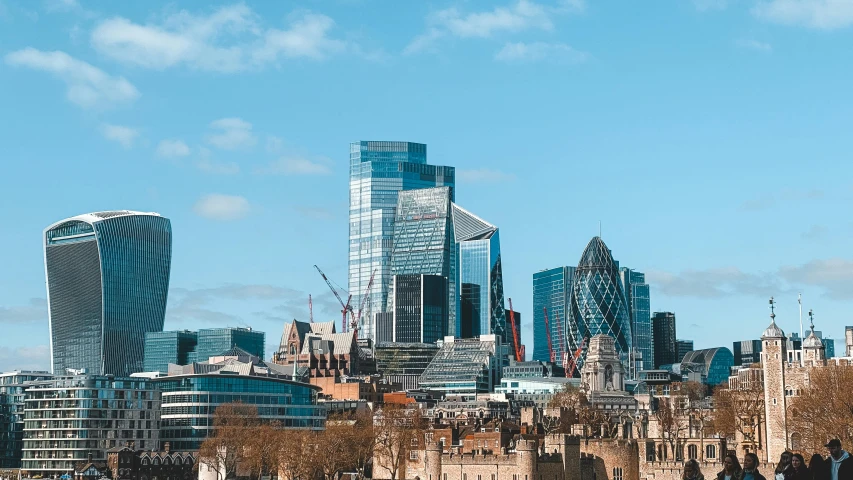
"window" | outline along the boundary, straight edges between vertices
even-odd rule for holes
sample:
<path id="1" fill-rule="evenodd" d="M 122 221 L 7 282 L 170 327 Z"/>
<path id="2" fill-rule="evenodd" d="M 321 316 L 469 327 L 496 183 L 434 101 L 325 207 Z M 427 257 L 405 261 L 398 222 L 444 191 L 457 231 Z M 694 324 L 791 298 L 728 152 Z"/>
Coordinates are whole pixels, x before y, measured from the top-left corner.
<path id="1" fill-rule="evenodd" d="M 621 467 L 614 467 L 613 470 L 613 480 L 623 480 L 623 471 Z"/>
<path id="2" fill-rule="evenodd" d="M 797 433 L 792 433 L 791 436 L 791 443 L 790 441 L 791 449 L 795 451 L 800 450 L 801 450 L 801 446 L 802 440 L 801 434 Z"/>
<path id="3" fill-rule="evenodd" d="M 698 450 L 696 445 L 689 445 L 688 448 L 688 458 L 691 459 L 696 459 L 698 456 Z"/>
<path id="4" fill-rule="evenodd" d="M 409 455 L 409 459 L 412 460 L 417 460 L 418 458 L 418 452 L 416 451 L 410 451 Z"/>
<path id="5" fill-rule="evenodd" d="M 716 457 L 716 445 L 707 445 L 706 448 L 706 459 L 715 459 Z"/>

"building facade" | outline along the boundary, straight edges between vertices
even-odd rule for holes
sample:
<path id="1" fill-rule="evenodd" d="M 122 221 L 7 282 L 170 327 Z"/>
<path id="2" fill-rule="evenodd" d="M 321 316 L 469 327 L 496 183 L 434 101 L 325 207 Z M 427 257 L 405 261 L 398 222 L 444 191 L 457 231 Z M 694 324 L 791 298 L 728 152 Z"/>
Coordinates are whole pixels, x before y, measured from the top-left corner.
<path id="1" fill-rule="evenodd" d="M 614 337 L 617 352 L 624 364 L 628 365 L 629 359 L 633 346 L 628 305 L 623 290 L 618 267 L 605 243 L 598 237 L 593 237 L 584 251 L 574 275 L 570 300 L 570 309 L 567 334 L 570 352 L 579 347 L 583 339 L 602 334 Z M 584 356 L 577 362 L 582 365 Z"/>
<path id="2" fill-rule="evenodd" d="M 690 340 L 678 339 L 676 342 L 676 351 L 677 363 L 679 363 L 683 360 L 686 355 L 694 350 L 694 341 Z"/>
<path id="3" fill-rule="evenodd" d="M 378 343 L 375 348 L 374 356 L 377 370 L 386 379 L 391 382 L 400 384 L 404 390 L 418 389 L 418 381 L 440 349 L 436 344 L 412 343 Z"/>
<path id="4" fill-rule="evenodd" d="M 631 377 L 636 378 L 637 371 L 654 369 L 654 353 L 653 330 L 651 319 L 650 298 L 650 289 L 645 280 L 645 274 L 628 268 L 622 267 L 620 272 L 629 312 L 631 325 L 633 346 L 632 353 L 633 358 L 630 367 L 632 368 Z"/>
<path id="5" fill-rule="evenodd" d="M 679 362 L 677 346 L 676 327 L 676 321 L 675 314 L 671 312 L 655 312 L 652 319 L 653 328 L 654 354 L 654 369 L 658 369 L 663 365 L 671 365 Z"/>
<path id="6" fill-rule="evenodd" d="M 170 442 L 171 447 L 177 450 L 197 450 L 214 428 L 213 420 L 216 408 L 222 404 L 238 402 L 257 408 L 259 418 L 263 421 L 277 422 L 285 428 L 294 428 L 318 430 L 325 428 L 325 408 L 317 405 L 317 395 L 320 387 L 292 380 L 285 367 L 266 363 L 242 351 L 236 349 L 221 356 L 212 358 L 213 362 L 200 362 L 185 366 L 171 366 L 168 376 L 150 380 L 162 393 L 161 426 L 160 436 L 163 442 Z"/>
<path id="7" fill-rule="evenodd" d="M 199 360 L 205 360 L 211 357 L 220 355 L 224 352 L 236 347 L 262 359 L 265 357 L 265 333 L 248 328 L 230 328 L 223 328 L 201 329 L 198 332 L 198 341 L 196 349 L 196 358 Z"/>
<path id="8" fill-rule="evenodd" d="M 735 366 L 746 366 L 760 362 L 760 356 L 762 349 L 762 340 L 746 340 L 733 342 L 733 361 Z"/>
<path id="9" fill-rule="evenodd" d="M 21 468 L 22 451 L 23 447 L 25 407 L 25 391 L 28 386 L 28 382 L 43 381 L 53 377 L 50 373 L 42 371 L 14 371 L 0 374 L 0 468 L 5 469 Z"/>
<path id="10" fill-rule="evenodd" d="M 533 274 L 533 350 L 532 359 L 540 361 L 550 361 L 550 353 L 548 349 L 548 335 L 549 331 L 555 355 L 554 362 L 563 367 L 564 354 L 568 351 L 569 343 L 566 336 L 569 329 L 565 323 L 568 316 L 572 282 L 576 268 L 566 266 L 541 271 Z M 582 338 L 575 338 L 573 345 L 580 345 Z M 548 316 L 547 331 L 545 318 L 546 312 Z"/>
<path id="11" fill-rule="evenodd" d="M 285 324 L 279 348 L 273 358 L 273 363 L 287 367 L 287 373 L 295 378 L 303 379 L 335 377 L 360 374 L 364 364 L 361 351 L 356 340 L 354 331 L 339 333 L 335 331 L 335 322 L 325 322 L 311 323 L 294 320 Z"/>
<path id="12" fill-rule="evenodd" d="M 159 435 L 160 393 L 148 379 L 87 375 L 57 377 L 36 383 L 26 390 L 22 468 L 32 476 L 41 475 L 46 478 L 61 475 L 73 471 L 77 463 L 106 462 L 108 450 L 132 440 L 141 449 L 159 449 Z"/>
<path id="13" fill-rule="evenodd" d="M 104 211 L 77 216 L 54 223 L 44 230 L 44 251 L 52 363 L 53 373 L 63 374 L 66 369 L 84 369 L 93 374 L 125 375 L 143 370 L 144 333 L 163 330 L 170 275 L 172 236 L 170 221 L 158 214 L 127 211 Z"/>
<path id="14" fill-rule="evenodd" d="M 112 474 L 110 478 L 114 480 L 146 480 L 150 479 L 165 480 L 191 480 L 198 477 L 194 472 L 196 457 L 196 452 L 183 452 L 173 451 L 169 443 L 165 443 L 162 450 L 136 450 L 134 442 L 130 441 L 124 446 L 112 448 L 108 453 L 107 466 Z"/>
<path id="15" fill-rule="evenodd" d="M 508 343 L 512 334 L 507 330 L 507 320 L 505 308 L 499 232 L 498 228 L 457 205 L 453 203 L 452 212 L 455 239 L 458 243 L 460 295 L 460 329 L 456 336 L 464 338 L 475 338 L 483 334 L 493 334 L 500 335 L 504 343 Z"/>
<path id="16" fill-rule="evenodd" d="M 503 364 L 501 356 L 502 348 L 499 335 L 482 335 L 477 339 L 458 339 L 449 336 L 445 338 L 440 348 L 420 378 L 419 383 L 420 388 L 451 394 L 462 394 L 472 395 L 491 392 L 500 381 Z"/>
<path id="17" fill-rule="evenodd" d="M 144 372 L 168 372 L 168 364 L 186 365 L 197 361 L 196 351 L 198 340 L 198 332 L 185 331 L 147 332 L 145 336 L 144 357 Z"/>
<path id="18" fill-rule="evenodd" d="M 697 350 L 687 353 L 682 360 L 681 365 L 681 370 L 682 374 L 686 373 L 691 370 L 701 374 L 704 381 L 707 385 L 714 386 L 727 383 L 731 370 L 734 365 L 734 357 L 731 351 L 727 348 L 723 347 Z"/>
<path id="19" fill-rule="evenodd" d="M 454 187 L 456 170 L 452 167 L 427 165 L 427 145 L 418 143 L 383 141 L 361 141 L 350 144 L 349 256 L 348 291 L 356 298 L 364 298 L 371 276 L 375 274 L 370 300 L 361 317 L 363 324 L 359 326 L 360 335 L 365 338 L 373 338 L 373 321 L 375 313 L 387 312 L 392 277 L 391 268 L 391 257 L 395 218 L 399 192 L 408 190 L 441 186 Z"/>
<path id="20" fill-rule="evenodd" d="M 447 280 L 448 290 L 448 335 L 456 335 L 459 330 L 459 304 L 457 295 L 458 269 L 457 245 L 454 234 L 452 211 L 452 187 L 436 187 L 432 188 L 405 191 L 399 193 L 395 219 L 391 260 L 391 276 L 407 274 L 420 274 L 444 276 Z"/>
<path id="21" fill-rule="evenodd" d="M 441 339 L 447 334 L 448 322 L 448 278 L 437 275 L 405 274 L 393 276 L 393 314 L 392 341 L 408 343 L 433 343 Z"/>

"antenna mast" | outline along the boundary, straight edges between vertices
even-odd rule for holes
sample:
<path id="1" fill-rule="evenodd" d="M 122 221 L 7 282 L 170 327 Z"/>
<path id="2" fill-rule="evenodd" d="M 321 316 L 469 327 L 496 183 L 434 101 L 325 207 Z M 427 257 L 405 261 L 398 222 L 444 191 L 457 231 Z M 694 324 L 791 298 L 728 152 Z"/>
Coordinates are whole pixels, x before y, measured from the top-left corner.
<path id="1" fill-rule="evenodd" d="M 798 295 L 799 312 L 800 334 L 801 339 L 805 338 L 804 337 L 803 322 L 802 313 L 803 315 L 802 306 L 802 296 L 800 292 Z"/>

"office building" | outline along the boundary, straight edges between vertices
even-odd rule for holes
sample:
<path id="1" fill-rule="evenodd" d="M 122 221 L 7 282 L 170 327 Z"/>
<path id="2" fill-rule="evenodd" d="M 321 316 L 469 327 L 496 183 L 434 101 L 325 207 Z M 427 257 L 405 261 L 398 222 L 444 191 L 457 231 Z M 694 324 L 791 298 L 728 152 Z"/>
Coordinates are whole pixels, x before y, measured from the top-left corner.
<path id="1" fill-rule="evenodd" d="M 493 334 L 500 335 L 503 343 L 508 343 L 512 333 L 507 329 L 507 319 L 504 302 L 502 267 L 499 233 L 498 228 L 457 205 L 453 203 L 452 212 L 455 239 L 458 243 L 460 295 L 460 330 L 456 336 L 464 338 L 474 338 L 484 334 Z"/>
<path id="2" fill-rule="evenodd" d="M 645 274 L 628 268 L 620 268 L 620 274 L 627 302 L 631 326 L 633 346 L 630 378 L 636 378 L 637 371 L 654 369 L 654 353 L 653 330 L 651 321 L 650 302 L 650 287 L 645 281 Z"/>
<path id="3" fill-rule="evenodd" d="M 452 215 L 452 187 L 438 187 L 405 191 L 398 193 L 398 206 L 396 211 L 391 258 L 391 275 L 418 274 L 443 276 L 447 279 L 448 303 L 448 335 L 458 335 L 459 330 L 458 317 L 459 304 L 457 295 L 458 267 L 457 244 L 455 240 Z"/>
<path id="4" fill-rule="evenodd" d="M 196 351 L 198 340 L 198 332 L 184 331 L 149 332 L 145 334 L 144 361 L 144 372 L 168 372 L 168 364 L 186 365 L 197 360 Z"/>
<path id="5" fill-rule="evenodd" d="M 677 363 L 681 362 L 684 358 L 685 355 L 693 351 L 694 351 L 694 340 L 688 340 L 678 339 L 676 342 L 676 351 Z"/>
<path id="6" fill-rule="evenodd" d="M 42 371 L 14 371 L 0 374 L 0 469 L 17 469 L 21 468 L 22 451 L 23 447 L 25 407 L 25 391 L 28 382 L 41 381 L 53 378 L 50 373 Z"/>
<path id="7" fill-rule="evenodd" d="M 446 277 L 435 275 L 407 274 L 393 276 L 393 342 L 414 343 L 433 343 L 441 339 L 447 334 L 448 322 L 448 282 Z"/>
<path id="8" fill-rule="evenodd" d="M 654 348 L 653 352 L 654 356 L 654 369 L 659 369 L 663 365 L 671 365 L 679 362 L 676 332 L 676 321 L 675 314 L 671 312 L 655 312 L 652 318 Z"/>
<path id="9" fill-rule="evenodd" d="M 400 384 L 404 390 L 413 390 L 418 388 L 419 379 L 439 350 L 439 346 L 435 344 L 413 343 L 377 343 L 374 353 L 377 371 L 390 382 Z"/>
<path id="10" fill-rule="evenodd" d="M 712 386 L 716 386 L 727 382 L 731 372 L 731 368 L 734 364 L 734 358 L 732 353 L 729 349 L 722 347 L 714 348 L 691 351 L 686 354 L 681 362 L 681 371 L 682 375 L 687 375 L 690 373 L 698 373 L 707 385 Z"/>
<path id="11" fill-rule="evenodd" d="M 108 450 L 132 440 L 140 450 L 159 448 L 160 392 L 145 378 L 86 375 L 61 376 L 35 383 L 26 390 L 22 469 L 27 471 L 31 477 L 54 478 L 72 471 L 79 465 L 88 462 L 106 462 Z"/>
<path id="12" fill-rule="evenodd" d="M 582 255 L 572 281 L 567 337 L 570 351 L 577 349 L 583 338 L 590 338 L 596 335 L 603 334 L 614 338 L 616 351 L 623 364 L 628 366 L 630 353 L 633 346 L 631 332 L 630 317 L 617 265 L 602 238 L 596 236 L 589 242 Z M 581 368 L 585 357 L 581 356 L 577 365 Z"/>
<path id="13" fill-rule="evenodd" d="M 814 331 L 816 337 L 820 340 L 825 349 L 825 358 L 829 359 L 835 357 L 835 341 L 831 338 L 824 338 L 822 331 Z"/>
<path id="14" fill-rule="evenodd" d="M 758 340 L 749 340 L 733 342 L 733 361 L 735 366 L 748 366 L 754 364 L 760 363 L 760 356 L 762 349 L 762 343 L 760 339 Z"/>
<path id="15" fill-rule="evenodd" d="M 454 187 L 456 170 L 452 167 L 427 165 L 427 145 L 417 143 L 382 141 L 361 141 L 350 144 L 349 259 L 348 290 L 356 299 L 363 298 L 374 270 L 375 275 L 369 303 L 361 317 L 364 324 L 359 326 L 359 335 L 363 338 L 374 338 L 372 321 L 377 313 L 387 312 L 390 302 L 388 297 L 392 281 L 391 264 L 392 241 L 399 191 L 442 186 Z"/>
<path id="16" fill-rule="evenodd" d="M 265 332 L 254 331 L 250 328 L 228 328 L 222 328 L 200 329 L 198 332 L 198 340 L 196 350 L 196 357 L 198 361 L 202 361 L 211 357 L 219 355 L 235 347 L 239 348 L 259 358 L 263 359 L 265 350 Z"/>
<path id="17" fill-rule="evenodd" d="M 548 333 L 550 332 L 551 343 L 554 351 L 554 360 L 557 365 L 563 366 L 564 356 L 570 343 L 565 336 L 569 330 L 566 324 L 568 316 L 572 282 L 576 267 L 565 266 L 544 270 L 533 274 L 533 352 L 532 359 L 540 361 L 551 361 L 550 354 L 548 347 Z M 575 330 L 576 337 L 571 345 L 579 345 L 582 341 L 579 330 Z M 544 320 L 547 311 L 548 321 Z M 574 354 L 574 349 L 567 353 Z"/>
<path id="18" fill-rule="evenodd" d="M 565 377 L 564 372 L 562 368 L 549 362 L 535 361 L 523 361 L 519 362 L 514 359 L 510 359 L 509 364 L 503 368 L 502 377 L 507 378 L 532 378 L 555 377 Z"/>
<path id="19" fill-rule="evenodd" d="M 104 211 L 77 216 L 54 223 L 44 230 L 44 248 L 52 365 L 53 373 L 64 374 L 67 369 L 85 369 L 92 374 L 125 375 L 143 370 L 144 333 L 163 330 L 169 283 L 172 237 L 170 221 L 158 214 L 127 211 Z"/>
<path id="20" fill-rule="evenodd" d="M 450 394 L 471 395 L 491 392 L 500 382 L 502 366 L 500 337 L 495 335 L 482 335 L 477 339 L 458 339 L 449 336 L 445 338 L 440 349 L 421 376 L 419 382 L 419 388 Z"/>
<path id="21" fill-rule="evenodd" d="M 170 442 L 171 448 L 178 450 L 197 450 L 214 429 L 214 413 L 218 405 L 237 402 L 257 408 L 259 419 L 268 422 L 276 422 L 285 428 L 320 430 L 325 428 L 326 408 L 316 404 L 319 387 L 302 382 L 293 381 L 284 366 L 264 362 L 238 347 L 208 360 L 185 366 L 171 365 L 167 377 L 162 377 L 149 381 L 162 392 L 161 426 L 160 437 L 162 442 Z"/>

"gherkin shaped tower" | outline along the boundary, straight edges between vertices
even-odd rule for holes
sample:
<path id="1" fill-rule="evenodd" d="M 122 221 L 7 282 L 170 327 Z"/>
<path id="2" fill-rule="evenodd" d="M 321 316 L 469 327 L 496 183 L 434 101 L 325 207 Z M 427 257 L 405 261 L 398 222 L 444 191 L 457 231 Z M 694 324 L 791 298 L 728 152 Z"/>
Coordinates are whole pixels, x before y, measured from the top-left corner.
<path id="1" fill-rule="evenodd" d="M 623 359 L 627 359 L 632 347 L 630 317 L 620 278 L 618 266 L 612 257 L 610 251 L 600 237 L 596 236 L 587 245 L 580 260 L 572 281 L 570 301 L 570 311 L 567 321 L 567 339 L 572 352 L 582 344 L 583 339 L 599 334 L 605 334 L 614 337 L 617 351 Z M 583 355 L 579 360 L 578 369 L 582 364 Z"/>

